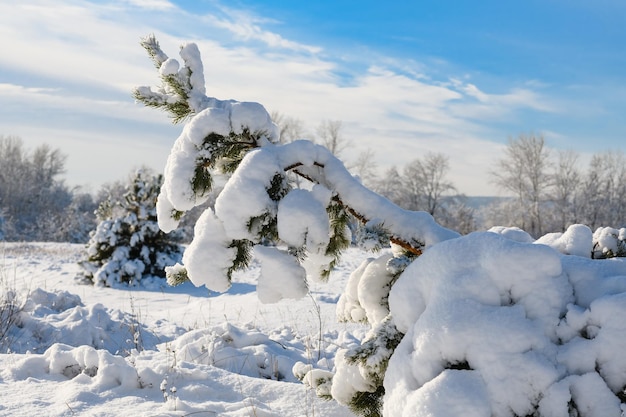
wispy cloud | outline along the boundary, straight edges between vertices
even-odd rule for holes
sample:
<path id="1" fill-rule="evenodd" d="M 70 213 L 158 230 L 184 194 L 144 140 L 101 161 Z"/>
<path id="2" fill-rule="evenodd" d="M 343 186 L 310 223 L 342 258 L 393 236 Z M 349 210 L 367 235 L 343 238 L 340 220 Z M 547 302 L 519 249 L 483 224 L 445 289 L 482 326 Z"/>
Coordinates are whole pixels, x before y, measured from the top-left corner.
<path id="1" fill-rule="evenodd" d="M 123 0 L 124 3 L 146 9 L 164 11 L 168 11 L 176 8 L 176 6 L 170 2 L 166 0 Z"/>
<path id="2" fill-rule="evenodd" d="M 428 66 L 419 62 L 382 59 L 364 66 L 362 61 L 354 65 L 343 57 L 330 57 L 321 46 L 307 45 L 289 39 L 265 27 L 279 24 L 247 12 L 219 5 L 212 12 L 194 16 L 165 1 L 133 0 L 94 3 L 82 0 L 53 4 L 46 1 L 28 0 L 14 4 L 0 3 L 0 46 L 5 58 L 0 63 L 0 75 L 7 74 L 16 79 L 4 79 L 0 87 L 0 106 L 16 110 L 0 114 L 0 124 L 14 131 L 0 134 L 36 135 L 60 137 L 71 132 L 71 141 L 56 140 L 54 146 L 66 145 L 69 158 L 68 176 L 73 175 L 70 164 L 84 160 L 89 148 L 77 143 L 102 136 L 102 125 L 110 124 L 118 137 L 116 142 L 101 142 L 99 146 L 126 148 L 132 155 L 106 168 L 112 180 L 123 176 L 125 165 L 142 161 L 159 169 L 167 154 L 167 143 L 172 143 L 180 127 L 165 129 L 166 116 L 135 105 L 130 97 L 131 87 L 158 83 L 156 73 L 138 44 L 140 37 L 155 32 L 167 54 L 175 54 L 181 42 L 195 40 L 203 53 L 208 94 L 218 97 L 261 102 L 270 110 L 276 110 L 304 121 L 311 129 L 324 119 L 343 120 L 344 135 L 355 142 L 355 154 L 368 148 L 375 149 L 381 166 L 403 165 L 427 152 L 443 152 L 450 156 L 453 180 L 461 190 L 469 194 L 487 193 L 487 166 L 500 149 L 494 142 L 503 142 L 507 136 L 487 122 L 502 117 L 514 118 L 519 111 L 554 112 L 551 102 L 530 85 L 493 94 L 485 87 L 451 78 L 442 82 L 430 79 Z M 47 117 L 58 117 L 60 111 L 70 114 L 66 128 L 47 121 Z M 142 151 L 142 143 L 158 143 L 159 154 Z M 15 117 L 17 106 L 27 123 L 20 125 Z M 91 180 L 81 169 L 80 181 Z M 103 155 L 115 152 L 99 150 Z M 84 116 L 88 122 L 77 120 Z"/>
<path id="3" fill-rule="evenodd" d="M 216 14 L 211 14 L 204 16 L 216 29 L 226 29 L 236 37 L 239 41 L 259 41 L 271 48 L 276 48 L 289 50 L 297 52 L 305 52 L 311 54 L 316 54 L 321 52 L 323 49 L 317 46 L 307 45 L 289 40 L 278 34 L 269 30 L 263 29 L 261 25 L 269 23 L 277 23 L 276 21 L 265 18 L 259 17 L 246 11 L 232 8 L 221 5 L 218 8 L 220 15 Z"/>

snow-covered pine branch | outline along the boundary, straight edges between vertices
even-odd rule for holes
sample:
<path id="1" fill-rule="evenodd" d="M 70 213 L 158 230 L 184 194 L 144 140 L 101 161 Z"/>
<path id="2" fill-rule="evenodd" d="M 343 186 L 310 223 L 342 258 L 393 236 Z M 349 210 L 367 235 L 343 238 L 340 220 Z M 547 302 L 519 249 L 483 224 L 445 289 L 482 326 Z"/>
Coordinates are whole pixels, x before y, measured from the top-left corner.
<path id="1" fill-rule="evenodd" d="M 208 98 L 197 76 L 202 68 L 198 48 L 193 44 L 187 44 L 180 50 L 187 66 L 180 70 L 160 49 L 155 39 L 148 37 L 143 43 L 159 70 L 164 82 L 159 92 L 167 103 L 189 108 L 191 118 L 174 144 L 166 164 L 163 186 L 157 202 L 159 225 L 166 232 L 174 230 L 183 213 L 207 200 L 215 173 L 232 173 L 216 202 L 214 210 L 210 209 L 197 221 L 194 238 L 183 258 L 186 270 L 179 267 L 170 269 L 170 277 L 173 282 L 188 278 L 197 285 L 205 285 L 212 290 L 223 291 L 229 288 L 232 272 L 247 267 L 253 247 L 270 241 L 278 245 L 271 250 L 257 249 L 265 263 L 281 262 L 294 278 L 295 291 L 286 290 L 285 296 L 304 296 L 307 286 L 302 284 L 304 276 L 325 278 L 350 240 L 346 226 L 351 214 L 364 223 L 373 222 L 384 227 L 393 242 L 416 254 L 420 254 L 423 248 L 459 235 L 438 225 L 428 213 L 403 210 L 385 198 L 364 187 L 327 148 L 302 140 L 283 145 L 278 144 L 279 130 L 261 104 Z M 310 181 L 302 188 L 294 188 L 286 175 L 291 171 Z M 276 287 L 287 288 L 283 283 L 289 281 L 286 276 L 276 280 Z M 172 80 L 190 88 L 182 90 L 172 85 Z M 135 91 L 153 91 L 145 86 Z"/>

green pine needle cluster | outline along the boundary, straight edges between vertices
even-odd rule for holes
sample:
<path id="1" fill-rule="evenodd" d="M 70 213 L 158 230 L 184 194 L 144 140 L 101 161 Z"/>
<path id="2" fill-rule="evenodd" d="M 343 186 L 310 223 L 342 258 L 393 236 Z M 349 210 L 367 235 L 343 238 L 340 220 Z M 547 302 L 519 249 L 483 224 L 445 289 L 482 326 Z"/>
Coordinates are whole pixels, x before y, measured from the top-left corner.
<path id="1" fill-rule="evenodd" d="M 246 269 L 249 265 L 252 258 L 252 250 L 253 244 L 248 240 L 243 239 L 241 240 L 233 240 L 229 246 L 229 248 L 236 248 L 236 256 L 231 266 L 228 270 L 227 275 L 229 282 L 231 281 L 233 272 L 240 270 Z"/>
<path id="2" fill-rule="evenodd" d="M 268 133 L 261 131 L 252 132 L 248 129 L 244 128 L 241 133 L 235 133 L 231 131 L 229 135 L 221 135 L 214 132 L 207 135 L 198 149 L 198 156 L 196 160 L 196 166 L 192 180 L 191 180 L 194 193 L 199 196 L 203 196 L 210 192 L 213 185 L 211 172 L 217 169 L 223 173 L 230 174 L 235 171 L 247 153 L 253 149 L 259 147 L 259 143 L 262 137 L 266 137 Z"/>
<path id="3" fill-rule="evenodd" d="M 256 237 L 256 243 L 270 244 L 279 242 L 277 211 L 278 202 L 287 195 L 291 187 L 284 172 L 280 173 L 276 172 L 272 178 L 269 185 L 266 189 L 268 196 L 276 205 L 260 215 L 249 219 L 247 225 L 248 231 Z"/>
<path id="4" fill-rule="evenodd" d="M 383 398 L 385 391 L 383 386 L 379 385 L 374 392 L 358 392 L 347 406 L 356 414 L 363 417 L 382 417 Z"/>
<path id="5" fill-rule="evenodd" d="M 178 264 L 176 266 L 170 267 L 165 268 L 166 278 L 168 285 L 173 286 L 177 286 L 185 282 L 189 281 L 187 270 L 182 265 Z"/>
<path id="6" fill-rule="evenodd" d="M 369 222 L 359 229 L 357 236 L 357 242 L 360 247 L 366 250 L 374 252 L 378 252 L 381 250 L 390 246 L 390 235 L 382 222 Z"/>
<path id="7" fill-rule="evenodd" d="M 367 375 L 367 380 L 371 382 L 376 388 L 373 392 L 359 392 L 352 399 L 349 405 L 352 411 L 361 416 L 382 416 L 382 401 L 385 391 L 383 385 L 384 378 L 390 358 L 402 339 L 404 334 L 398 331 L 390 315 L 375 328 L 370 332 L 368 337 L 363 341 L 361 345 L 353 349 L 346 354 L 346 358 L 349 363 L 357 364 L 363 369 Z"/>
<path id="8" fill-rule="evenodd" d="M 192 88 L 190 81 L 191 73 L 191 69 L 185 66 L 185 69 L 176 74 L 161 75 L 161 80 L 162 84 L 157 92 L 145 87 L 138 87 L 133 90 L 133 97 L 138 101 L 149 107 L 160 109 L 169 113 L 174 123 L 182 122 L 192 115 L 194 111 L 189 103 L 189 93 Z M 161 67 L 161 65 L 169 58 L 161 49 L 159 44 L 154 35 L 150 35 L 141 40 L 140 44 L 147 52 L 158 71 Z"/>
<path id="9" fill-rule="evenodd" d="M 348 236 L 349 225 L 354 219 L 337 197 L 333 198 L 327 208 L 327 212 L 330 220 L 330 240 L 326 250 L 325 255 L 330 256 L 334 259 L 329 263 L 328 268 L 321 271 L 321 276 L 322 280 L 327 281 L 333 268 L 336 266 L 340 259 L 342 252 L 349 247 L 351 242 Z"/>

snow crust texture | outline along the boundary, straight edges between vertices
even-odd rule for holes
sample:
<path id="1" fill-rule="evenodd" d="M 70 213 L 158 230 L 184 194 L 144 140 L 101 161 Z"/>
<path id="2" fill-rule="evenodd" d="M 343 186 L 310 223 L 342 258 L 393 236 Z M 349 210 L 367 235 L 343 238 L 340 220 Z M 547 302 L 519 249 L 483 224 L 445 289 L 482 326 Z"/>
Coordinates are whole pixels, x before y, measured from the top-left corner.
<path id="1" fill-rule="evenodd" d="M 626 346 L 626 263 L 617 259 L 600 261 L 574 256 L 566 256 L 542 244 L 521 243 L 494 232 L 482 232 L 443 242 L 431 248 L 409 266 L 392 288 L 389 299 L 391 313 L 399 330 L 406 334 L 390 360 L 385 379 L 384 416 L 522 416 L 538 414 L 547 417 L 567 417 L 574 406 L 583 415 L 598 417 L 620 416 L 622 412 L 619 398 L 626 384 L 626 360 L 618 346 Z M 577 227 L 569 234 L 589 236 L 588 231 Z M 569 246 L 559 243 L 560 247 L 579 248 L 576 243 Z M 577 242 L 565 236 L 562 242 Z"/>

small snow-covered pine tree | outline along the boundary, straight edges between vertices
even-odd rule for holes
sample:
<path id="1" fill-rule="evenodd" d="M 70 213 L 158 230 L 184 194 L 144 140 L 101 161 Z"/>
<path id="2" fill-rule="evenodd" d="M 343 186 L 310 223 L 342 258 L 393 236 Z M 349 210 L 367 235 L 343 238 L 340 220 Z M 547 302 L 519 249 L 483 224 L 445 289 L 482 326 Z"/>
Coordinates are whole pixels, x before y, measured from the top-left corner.
<path id="1" fill-rule="evenodd" d="M 177 232 L 167 234 L 160 230 L 157 223 L 156 208 L 156 200 L 162 181 L 162 175 L 154 175 L 144 170 L 138 170 L 132 178 L 122 199 L 117 201 L 109 197 L 101 203 L 96 212 L 99 222 L 87 245 L 86 258 L 79 263 L 83 270 L 78 277 L 97 285 L 112 286 L 122 283 L 136 285 L 143 279 L 150 277 L 165 278 L 165 268 L 181 260 L 182 248 L 177 242 Z"/>

